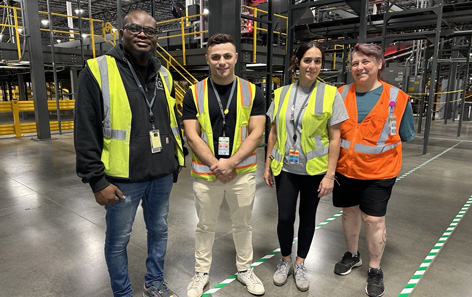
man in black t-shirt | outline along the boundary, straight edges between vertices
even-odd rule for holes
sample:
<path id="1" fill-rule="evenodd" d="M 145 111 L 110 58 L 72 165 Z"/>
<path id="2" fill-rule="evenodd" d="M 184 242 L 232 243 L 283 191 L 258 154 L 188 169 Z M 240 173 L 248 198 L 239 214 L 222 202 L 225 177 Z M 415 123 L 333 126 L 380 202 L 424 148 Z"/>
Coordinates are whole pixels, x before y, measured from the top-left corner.
<path id="1" fill-rule="evenodd" d="M 208 39 L 206 59 L 212 76 L 199 82 L 188 90 L 183 101 L 183 120 L 188 144 L 192 150 L 192 166 L 191 173 L 195 178 L 193 184 L 198 221 L 195 237 L 195 273 L 187 289 L 187 297 L 198 297 L 202 295 L 205 285 L 209 283 L 209 273 L 211 265 L 215 229 L 222 201 L 226 199 L 231 213 L 233 238 L 236 249 L 236 264 L 238 271 L 237 279 L 246 285 L 248 291 L 255 295 L 262 295 L 265 291 L 263 284 L 250 267 L 253 255 L 252 240 L 252 229 L 250 225 L 251 214 L 255 196 L 255 172 L 257 165 L 255 148 L 260 144 L 265 122 L 265 101 L 262 91 L 253 84 L 236 76 L 233 71 L 238 58 L 232 36 L 225 34 L 216 34 Z"/>

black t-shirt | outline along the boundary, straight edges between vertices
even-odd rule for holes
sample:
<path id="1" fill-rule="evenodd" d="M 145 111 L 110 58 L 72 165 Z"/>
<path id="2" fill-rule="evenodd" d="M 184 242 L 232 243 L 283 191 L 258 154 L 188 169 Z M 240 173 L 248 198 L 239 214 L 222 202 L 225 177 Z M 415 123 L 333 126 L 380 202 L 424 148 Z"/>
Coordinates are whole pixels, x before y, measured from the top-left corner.
<path id="1" fill-rule="evenodd" d="M 218 138 L 223 135 L 223 119 L 219 105 L 211 83 L 208 80 L 208 105 L 210 118 L 213 131 L 213 138 L 215 157 L 218 159 L 222 157 L 225 158 L 229 158 L 229 156 L 218 156 Z M 235 131 L 236 117 L 236 113 L 237 89 L 235 89 L 229 108 L 229 112 L 226 116 L 226 131 L 225 135 L 230 139 L 229 151 L 232 152 L 233 140 Z M 197 110 L 191 89 L 189 89 L 185 95 L 183 101 L 183 109 L 182 120 L 191 119 L 197 119 Z M 265 115 L 265 99 L 263 93 L 257 86 L 251 112 L 251 116 Z M 232 83 L 225 85 L 221 85 L 215 84 L 224 109 L 226 108 L 231 91 Z"/>

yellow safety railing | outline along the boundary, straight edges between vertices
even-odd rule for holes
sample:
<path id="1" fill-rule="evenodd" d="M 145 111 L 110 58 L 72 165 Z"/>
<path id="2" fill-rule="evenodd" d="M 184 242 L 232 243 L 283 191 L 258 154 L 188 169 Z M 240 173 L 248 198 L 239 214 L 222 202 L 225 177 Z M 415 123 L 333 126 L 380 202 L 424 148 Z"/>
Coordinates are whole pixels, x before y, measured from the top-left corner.
<path id="1" fill-rule="evenodd" d="M 90 37 L 93 57 L 96 57 L 95 38 L 98 37 L 103 37 L 104 40 L 111 43 L 111 41 L 107 40 L 107 32 L 109 32 L 113 39 L 113 43 L 116 43 L 116 39 L 118 35 L 118 31 L 109 23 L 102 20 L 90 18 L 82 17 L 80 19 L 84 21 L 89 22 L 89 26 L 88 33 L 85 27 L 83 33 L 72 30 L 60 30 L 52 29 L 53 33 L 57 34 L 72 35 L 77 35 L 82 34 L 81 39 L 84 36 Z M 0 28 L 14 28 L 15 33 L 16 43 L 18 54 L 18 59 L 22 58 L 21 57 L 20 28 L 22 31 L 23 26 L 19 24 L 18 17 L 20 8 L 18 7 L 0 5 L 0 8 L 12 9 L 13 13 L 13 24 L 8 24 L 8 18 L 5 17 L 6 23 L 0 23 Z M 51 13 L 52 16 L 59 17 L 78 19 L 80 18 L 77 16 L 55 13 Z M 94 30 L 97 24 L 102 27 L 101 34 L 95 34 Z M 44 15 L 48 16 L 48 13 L 44 11 L 38 11 L 38 13 Z M 51 30 L 48 28 L 40 28 L 41 31 L 45 31 L 49 32 Z M 53 24 L 48 24 L 49 27 Z"/>
<path id="2" fill-rule="evenodd" d="M 180 29 L 181 33 L 167 36 L 159 37 L 159 39 L 167 39 L 172 38 L 179 37 L 181 38 L 182 48 L 183 65 L 186 66 L 186 55 L 185 36 L 195 35 L 208 32 L 208 30 L 203 30 L 185 33 L 185 28 L 186 20 L 193 18 L 199 17 L 205 15 L 207 15 L 203 13 L 199 14 L 197 14 L 189 16 L 173 19 L 157 22 L 158 27 L 160 25 L 176 22 L 180 22 Z"/>
<path id="3" fill-rule="evenodd" d="M 257 46 L 257 32 L 260 31 L 267 31 L 267 29 L 262 28 L 258 27 L 257 23 L 259 22 L 255 21 L 254 20 L 253 29 L 253 63 L 256 63 L 256 59 L 257 49 L 256 44 Z M 256 18 L 258 17 L 258 12 L 261 12 L 267 14 L 269 12 L 255 7 L 247 6 L 242 6 L 242 7 L 253 10 L 253 17 Z M 286 24 L 286 28 L 288 28 L 288 18 L 289 17 L 278 14 L 274 14 L 275 17 L 280 18 L 285 20 Z M 287 34 L 286 32 L 274 31 L 273 32 L 273 33 L 286 36 Z M 286 48 L 287 50 L 287 44 L 286 46 L 285 50 Z"/>
<path id="4" fill-rule="evenodd" d="M 9 124 L 0 124 L 0 135 L 9 135 L 13 134 L 17 137 L 21 137 L 25 133 L 32 133 L 36 132 L 36 122 L 20 122 L 20 112 L 34 112 L 34 101 L 29 101 L 11 100 L 13 101 L 0 102 L 0 113 L 13 113 L 13 123 Z M 75 100 L 59 100 L 59 106 L 60 110 L 74 110 Z M 69 129 L 73 129 L 73 121 L 61 121 L 61 129 L 67 130 Z M 56 111 L 56 100 L 48 100 L 47 103 L 49 111 Z M 59 130 L 58 123 L 57 121 L 50 121 L 50 128 L 53 132 Z"/>

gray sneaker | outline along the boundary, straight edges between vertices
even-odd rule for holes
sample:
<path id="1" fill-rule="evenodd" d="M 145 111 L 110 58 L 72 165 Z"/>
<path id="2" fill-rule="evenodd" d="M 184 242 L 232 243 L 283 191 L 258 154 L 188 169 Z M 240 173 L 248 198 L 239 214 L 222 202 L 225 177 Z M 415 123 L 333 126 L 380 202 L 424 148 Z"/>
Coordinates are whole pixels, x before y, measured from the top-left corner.
<path id="1" fill-rule="evenodd" d="M 299 264 L 295 264 L 294 266 L 293 275 L 297 289 L 303 292 L 307 291 L 309 288 L 310 283 L 306 275 L 306 269 L 303 262 Z"/>
<path id="2" fill-rule="evenodd" d="M 283 286 L 287 281 L 288 276 L 293 273 L 293 266 L 291 265 L 291 261 L 289 262 L 282 259 L 281 259 L 277 266 L 277 269 L 273 276 L 273 281 L 276 286 Z"/>
<path id="3" fill-rule="evenodd" d="M 146 297 L 178 297 L 178 295 L 173 292 L 168 288 L 166 283 L 163 281 L 156 281 L 149 287 L 144 286 L 143 296 Z"/>

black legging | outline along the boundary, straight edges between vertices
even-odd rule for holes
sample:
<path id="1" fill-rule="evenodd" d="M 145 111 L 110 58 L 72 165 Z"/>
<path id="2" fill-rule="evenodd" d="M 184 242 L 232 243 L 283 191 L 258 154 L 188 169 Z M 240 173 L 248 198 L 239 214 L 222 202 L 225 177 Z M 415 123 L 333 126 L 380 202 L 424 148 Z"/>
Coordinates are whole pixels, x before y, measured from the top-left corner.
<path id="1" fill-rule="evenodd" d="M 279 175 L 275 177 L 278 206 L 278 219 L 277 232 L 282 256 L 285 257 L 291 255 L 294 232 L 294 225 L 296 213 L 296 208 L 298 195 L 300 192 L 300 199 L 299 212 L 300 220 L 298 232 L 298 246 L 297 255 L 302 258 L 306 258 L 315 232 L 315 226 L 316 212 L 319 201 L 317 190 L 324 175 L 317 175 L 313 176 L 292 174 L 287 172 L 282 171 Z"/>

